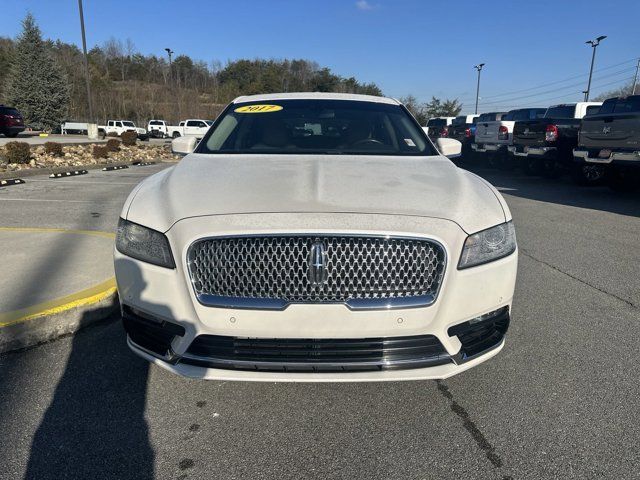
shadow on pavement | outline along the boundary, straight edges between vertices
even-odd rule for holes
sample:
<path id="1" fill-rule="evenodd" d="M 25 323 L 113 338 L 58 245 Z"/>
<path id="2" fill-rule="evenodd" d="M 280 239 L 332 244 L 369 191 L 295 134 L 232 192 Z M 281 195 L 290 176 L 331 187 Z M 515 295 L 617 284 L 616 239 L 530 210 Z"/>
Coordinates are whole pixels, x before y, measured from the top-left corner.
<path id="1" fill-rule="evenodd" d="M 107 327 L 99 326 L 102 330 L 100 335 L 79 333 L 75 335 L 65 371 L 58 384 L 53 398 L 34 436 L 25 479 L 60 479 L 64 478 L 85 479 L 109 478 L 118 479 L 150 479 L 154 477 L 154 453 L 149 441 L 147 423 L 144 417 L 149 364 L 132 353 L 126 345 L 126 338 L 122 325 L 118 322 Z"/>
<path id="2" fill-rule="evenodd" d="M 581 187 L 574 184 L 567 178 L 549 179 L 533 176 L 528 176 L 517 170 L 511 171 L 499 171 L 468 164 L 460 163 L 460 168 L 466 169 L 486 179 L 505 194 L 518 197 L 539 201 L 613 213 L 629 216 L 640 217 L 640 191 L 624 193 L 612 191 L 607 186 Z"/>

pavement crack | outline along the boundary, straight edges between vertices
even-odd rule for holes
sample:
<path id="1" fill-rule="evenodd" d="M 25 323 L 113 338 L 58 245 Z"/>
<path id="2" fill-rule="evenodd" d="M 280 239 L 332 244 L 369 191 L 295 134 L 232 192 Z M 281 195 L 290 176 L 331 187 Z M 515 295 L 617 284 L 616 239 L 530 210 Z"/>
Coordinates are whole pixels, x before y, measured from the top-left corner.
<path id="1" fill-rule="evenodd" d="M 476 443 L 494 467 L 499 468 L 503 467 L 503 462 L 501 458 L 496 452 L 495 447 L 491 444 L 472 419 L 467 411 L 454 399 L 453 395 L 447 386 L 440 380 L 435 381 L 439 392 L 449 401 L 451 410 L 463 421 L 464 428 L 469 432 Z"/>
<path id="2" fill-rule="evenodd" d="M 626 305 L 636 309 L 640 308 L 640 305 L 636 304 L 633 302 L 617 295 L 585 281 L 584 280 L 561 269 L 551 264 L 532 255 L 525 250 L 521 248 L 520 253 L 525 256 L 550 268 L 597 291 L 613 298 L 626 304 Z"/>

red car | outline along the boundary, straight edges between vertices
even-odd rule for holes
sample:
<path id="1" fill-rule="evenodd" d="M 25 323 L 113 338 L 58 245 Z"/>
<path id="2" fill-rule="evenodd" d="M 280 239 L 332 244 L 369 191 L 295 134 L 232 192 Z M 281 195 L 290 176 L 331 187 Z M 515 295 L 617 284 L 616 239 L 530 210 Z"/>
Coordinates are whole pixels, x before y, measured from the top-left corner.
<path id="1" fill-rule="evenodd" d="M 0 105 L 0 134 L 3 134 L 8 137 L 16 137 L 21 132 L 25 130 L 24 119 L 18 110 L 14 108 Z"/>

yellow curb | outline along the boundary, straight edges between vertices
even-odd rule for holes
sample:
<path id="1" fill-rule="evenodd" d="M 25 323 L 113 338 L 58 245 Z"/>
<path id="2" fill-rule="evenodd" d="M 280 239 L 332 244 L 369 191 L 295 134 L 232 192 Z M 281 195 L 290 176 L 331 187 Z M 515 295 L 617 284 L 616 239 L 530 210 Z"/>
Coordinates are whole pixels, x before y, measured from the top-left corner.
<path id="1" fill-rule="evenodd" d="M 7 232 L 41 233 L 59 233 L 76 234 L 96 236 L 107 238 L 115 238 L 115 233 L 93 230 L 78 230 L 58 228 L 47 228 L 25 227 L 0 227 L 0 232 L 6 231 Z"/>
<path id="2" fill-rule="evenodd" d="M 60 298 L 40 303 L 30 307 L 0 314 L 0 328 L 28 321 L 33 319 L 66 311 L 76 307 L 94 304 L 99 302 L 113 294 L 117 290 L 114 277 L 97 285 Z M 88 235 L 111 239 L 115 238 L 115 233 L 93 230 L 78 230 L 58 228 L 14 227 L 0 227 L 0 232 L 48 233 L 58 233 Z"/>
<path id="3" fill-rule="evenodd" d="M 110 279 L 97 285 L 72 294 L 26 308 L 5 313 L 0 313 L 0 328 L 24 322 L 44 316 L 60 313 L 77 307 L 91 305 L 99 302 L 112 295 L 116 290 L 115 277 Z"/>

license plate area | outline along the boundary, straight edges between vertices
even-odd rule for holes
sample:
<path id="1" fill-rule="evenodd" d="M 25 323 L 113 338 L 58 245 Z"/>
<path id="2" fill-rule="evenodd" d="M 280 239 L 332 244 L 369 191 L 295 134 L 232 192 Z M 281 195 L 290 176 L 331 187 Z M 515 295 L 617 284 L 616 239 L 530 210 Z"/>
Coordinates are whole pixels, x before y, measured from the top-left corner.
<path id="1" fill-rule="evenodd" d="M 609 149 L 601 149 L 599 153 L 598 154 L 598 158 L 603 159 L 609 159 L 611 155 L 612 151 Z"/>

